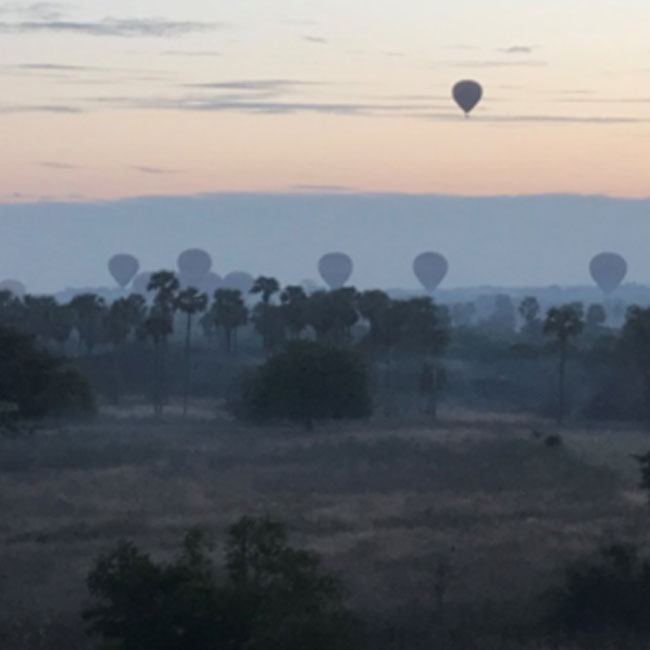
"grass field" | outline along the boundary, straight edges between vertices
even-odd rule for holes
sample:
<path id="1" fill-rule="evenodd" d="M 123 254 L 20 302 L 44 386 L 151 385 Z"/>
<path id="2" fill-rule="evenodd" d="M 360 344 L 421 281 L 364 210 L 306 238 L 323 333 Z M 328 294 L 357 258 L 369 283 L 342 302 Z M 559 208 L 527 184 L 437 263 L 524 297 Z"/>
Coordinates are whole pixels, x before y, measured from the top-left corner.
<path id="1" fill-rule="evenodd" d="M 437 424 L 422 420 L 377 420 L 359 424 L 323 425 L 310 434 L 290 428 L 250 429 L 213 415 L 208 407 L 185 423 L 174 414 L 158 422 L 135 410 L 106 412 L 92 424 L 53 427 L 37 431 L 30 439 L 0 439 L 0 647 L 6 650 L 71 650 L 89 647 L 78 614 L 86 602 L 85 577 L 95 557 L 126 537 L 159 558 L 175 553 L 186 528 L 199 524 L 214 535 L 217 554 L 227 526 L 243 514 L 268 514 L 289 523 L 292 542 L 321 552 L 326 566 L 339 572 L 347 585 L 349 604 L 370 620 L 382 621 L 374 629 L 378 648 L 431 648 L 431 633 L 441 617 L 460 618 L 484 637 L 526 624 L 543 607 L 542 594 L 559 580 L 563 564 L 616 539 L 646 545 L 650 539 L 650 511 L 638 487 L 638 467 L 631 454 L 650 450 L 650 438 L 641 430 L 625 427 L 562 430 L 562 446 L 549 447 L 531 432 L 556 433 L 552 424 L 522 416 L 484 413 L 443 412 Z M 445 610 L 440 612 L 437 594 L 444 594 Z"/>

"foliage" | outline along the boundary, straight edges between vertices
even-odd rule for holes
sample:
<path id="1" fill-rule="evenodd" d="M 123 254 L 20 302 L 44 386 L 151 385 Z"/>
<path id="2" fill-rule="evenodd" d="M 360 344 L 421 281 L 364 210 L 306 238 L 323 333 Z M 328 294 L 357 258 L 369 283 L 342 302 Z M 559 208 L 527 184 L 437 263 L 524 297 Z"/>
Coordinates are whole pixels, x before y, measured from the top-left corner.
<path id="1" fill-rule="evenodd" d="M 313 421 L 319 419 L 361 418 L 369 415 L 371 410 L 365 365 L 354 351 L 327 346 L 313 341 L 293 341 L 288 344 L 284 350 L 269 359 L 243 387 L 241 415 L 258 420 L 285 419 L 303 423 L 307 428 L 311 428 Z"/>
<path id="2" fill-rule="evenodd" d="M 91 632 L 119 650 L 289 650 L 342 648 L 351 647 L 353 624 L 351 617 L 342 605 L 340 581 L 320 569 L 320 561 L 314 553 L 292 548 L 288 543 L 284 525 L 265 518 L 242 518 L 229 529 L 224 580 L 219 579 L 204 536 L 199 530 L 191 530 L 186 535 L 182 551 L 172 562 L 157 563 L 129 542 L 121 542 L 114 551 L 100 557 L 88 576 L 87 585 L 96 603 L 82 614 Z"/>
<path id="3" fill-rule="evenodd" d="M 95 408 L 93 395 L 88 383 L 78 370 L 65 364 L 63 360 L 38 347 L 32 337 L 13 329 L 0 326 L 0 400 L 7 403 L 16 404 L 16 417 L 33 418 L 40 418 L 50 415 L 69 413 L 92 414 Z"/>
<path id="4" fill-rule="evenodd" d="M 552 620 L 571 636 L 592 635 L 596 637 L 607 632 L 614 633 L 620 642 L 622 633 L 629 632 L 644 636 L 650 634 L 650 562 L 639 558 L 635 548 L 618 544 L 604 548 L 594 560 L 578 562 L 567 567 L 564 587 L 555 595 Z"/>

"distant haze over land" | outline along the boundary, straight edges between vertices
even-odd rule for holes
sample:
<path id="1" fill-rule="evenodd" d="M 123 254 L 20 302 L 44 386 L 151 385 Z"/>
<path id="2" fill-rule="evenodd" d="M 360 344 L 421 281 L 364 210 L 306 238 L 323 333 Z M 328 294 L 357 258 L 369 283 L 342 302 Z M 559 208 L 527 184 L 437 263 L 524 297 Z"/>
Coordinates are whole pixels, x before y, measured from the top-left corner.
<path id="1" fill-rule="evenodd" d="M 437 251 L 448 257 L 450 269 L 441 289 L 487 286 L 506 287 L 591 286 L 588 265 L 592 256 L 601 251 L 616 251 L 627 259 L 629 270 L 625 283 L 650 284 L 650 201 L 575 195 L 539 195 L 504 197 L 472 197 L 429 195 L 330 193 L 307 192 L 288 194 L 259 194 L 253 193 L 166 197 L 146 197 L 115 201 L 80 203 L 44 202 L 0 205 L 0 279 L 11 277 L 23 281 L 30 292 L 57 292 L 67 287 L 92 286 L 114 286 L 105 264 L 115 252 L 130 252 L 140 259 L 141 270 L 175 269 L 177 256 L 184 248 L 197 247 L 207 250 L 213 257 L 213 270 L 222 275 L 234 269 L 275 276 L 284 284 L 311 279 L 318 281 L 317 259 L 327 251 L 344 251 L 352 257 L 356 266 L 350 283 L 360 288 L 419 288 L 411 268 L 413 257 L 425 250 Z"/>

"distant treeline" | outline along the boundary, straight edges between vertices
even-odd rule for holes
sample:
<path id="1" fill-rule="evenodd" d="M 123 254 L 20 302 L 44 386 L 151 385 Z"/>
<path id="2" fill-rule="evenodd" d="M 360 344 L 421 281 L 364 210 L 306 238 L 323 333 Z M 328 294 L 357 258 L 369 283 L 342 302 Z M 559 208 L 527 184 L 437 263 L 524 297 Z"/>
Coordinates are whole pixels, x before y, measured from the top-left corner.
<path id="1" fill-rule="evenodd" d="M 137 293 L 108 302 L 94 293 L 80 294 L 63 305 L 50 296 L 16 296 L 7 291 L 0 292 L 0 324 L 22 330 L 55 353 L 75 358 L 98 392 L 115 402 L 128 395 L 150 399 L 158 413 L 173 395 L 184 399 L 203 396 L 231 400 L 239 394 L 241 377 L 284 348 L 289 341 L 305 339 L 337 347 L 353 348 L 362 355 L 370 372 L 374 409 L 387 415 L 426 412 L 434 415 L 439 399 L 458 405 L 532 410 L 561 418 L 566 415 L 611 419 L 638 419 L 650 417 L 650 310 L 634 306 L 611 315 L 602 304 L 569 303 L 543 310 L 535 297 L 528 296 L 516 301 L 504 293 L 496 296 L 488 313 L 484 304 L 468 301 L 439 306 L 430 297 L 392 298 L 381 290 L 358 291 L 353 287 L 308 293 L 303 286 L 281 286 L 275 278 L 258 276 L 247 296 L 234 289 L 219 288 L 210 296 L 192 287 L 181 288 L 173 271 L 161 271 L 151 276 L 147 300 Z M 611 326 L 612 318 L 622 326 Z"/>

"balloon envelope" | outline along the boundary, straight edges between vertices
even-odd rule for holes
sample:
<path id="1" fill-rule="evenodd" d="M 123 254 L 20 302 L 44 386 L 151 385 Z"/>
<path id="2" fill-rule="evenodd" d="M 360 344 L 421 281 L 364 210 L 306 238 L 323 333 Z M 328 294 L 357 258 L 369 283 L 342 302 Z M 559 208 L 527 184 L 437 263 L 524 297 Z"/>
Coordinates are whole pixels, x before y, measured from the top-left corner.
<path id="1" fill-rule="evenodd" d="M 178 276 L 180 287 L 182 289 L 186 289 L 192 287 L 202 292 L 207 293 L 210 298 L 215 290 L 221 286 L 222 278 L 217 274 L 212 272 L 204 273 L 194 273 L 180 272 Z"/>
<path id="2" fill-rule="evenodd" d="M 252 275 L 243 271 L 234 271 L 227 274 L 224 278 L 222 284 L 223 288 L 227 289 L 238 290 L 244 295 L 248 294 L 254 283 L 254 279 Z"/>
<path id="3" fill-rule="evenodd" d="M 482 98 L 483 92 L 481 85 L 474 81 L 470 80 L 463 80 L 455 84 L 452 91 L 453 98 L 466 115 L 469 114 Z"/>
<path id="4" fill-rule="evenodd" d="M 445 257 L 438 253 L 434 252 L 423 252 L 414 259 L 413 265 L 413 269 L 416 276 L 425 289 L 430 293 L 434 291 L 442 281 L 448 272 L 448 263 Z"/>
<path id="5" fill-rule="evenodd" d="M 19 297 L 23 297 L 26 293 L 26 288 L 23 283 L 17 280 L 11 279 L 7 279 L 0 282 L 0 291 L 10 291 L 14 296 Z"/>
<path id="6" fill-rule="evenodd" d="M 609 252 L 604 252 L 595 256 L 590 263 L 590 272 L 593 279 L 599 287 L 606 295 L 616 290 L 624 279 L 627 273 L 627 264 L 624 258 L 620 254 Z"/>
<path id="7" fill-rule="evenodd" d="M 192 274 L 208 274 L 212 266 L 212 258 L 208 253 L 200 249 L 188 249 L 181 253 L 178 258 L 177 263 L 178 268 L 181 273 Z"/>
<path id="8" fill-rule="evenodd" d="M 321 257 L 318 264 L 318 269 L 321 276 L 330 289 L 337 289 L 343 287 L 352 275 L 353 267 L 353 263 L 350 257 L 343 253 L 336 252 L 329 253 Z"/>
<path id="9" fill-rule="evenodd" d="M 148 295 L 147 286 L 151 278 L 152 274 L 151 272 L 142 272 L 135 277 L 133 281 L 132 288 L 135 293 L 142 295 L 146 297 Z"/>
<path id="10" fill-rule="evenodd" d="M 134 278 L 139 269 L 139 262 L 135 257 L 129 254 L 116 254 L 109 259 L 108 266 L 109 270 L 112 276 L 119 285 L 123 288 Z"/>

